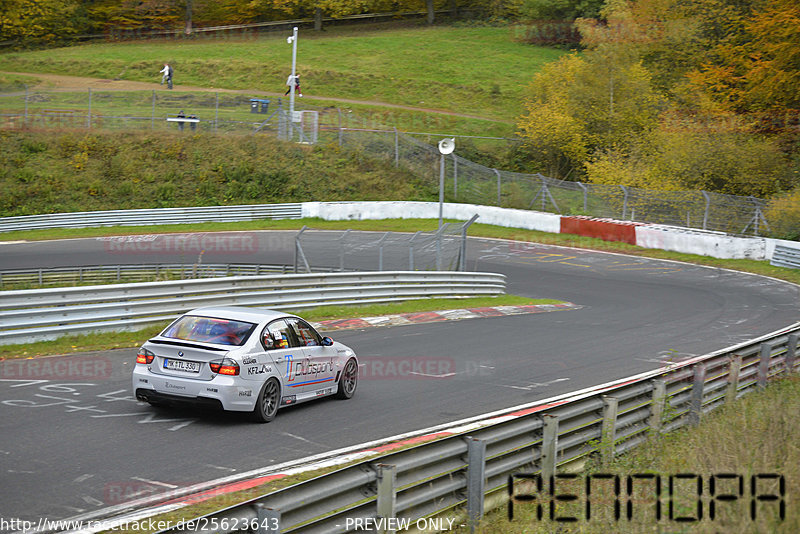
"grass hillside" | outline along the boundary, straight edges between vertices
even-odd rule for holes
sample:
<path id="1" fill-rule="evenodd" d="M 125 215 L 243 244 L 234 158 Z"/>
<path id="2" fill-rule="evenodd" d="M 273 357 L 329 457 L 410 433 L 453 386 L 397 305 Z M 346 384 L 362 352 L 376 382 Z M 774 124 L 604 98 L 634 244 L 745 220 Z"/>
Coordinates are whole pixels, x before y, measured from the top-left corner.
<path id="1" fill-rule="evenodd" d="M 304 92 L 313 95 L 415 106 L 462 112 L 503 120 L 512 120 L 520 113 L 523 92 L 535 72 L 565 52 L 559 50 L 522 44 L 511 40 L 509 29 L 500 27 L 420 27 L 381 30 L 333 26 L 325 32 L 301 31 L 298 39 L 297 66 Z M 259 37 L 237 35 L 186 40 L 107 42 L 56 49 L 0 54 L 0 70 L 13 72 L 66 74 L 79 76 L 152 82 L 161 80 L 158 72 L 167 61 L 175 68 L 175 84 L 210 88 L 272 91 L 283 93 L 287 76 L 291 71 L 292 47 L 286 44 L 286 33 L 274 33 Z"/>
<path id="2" fill-rule="evenodd" d="M 178 138 L 171 134 L 155 133 L 16 132 L 0 131 L 0 216 L 99 210 L 326 200 L 436 200 L 436 185 L 422 183 L 420 179 L 390 165 L 352 152 L 341 153 L 336 146 L 305 146 L 281 142 L 265 136 L 225 136 L 224 142 L 212 135 L 189 135 Z"/>

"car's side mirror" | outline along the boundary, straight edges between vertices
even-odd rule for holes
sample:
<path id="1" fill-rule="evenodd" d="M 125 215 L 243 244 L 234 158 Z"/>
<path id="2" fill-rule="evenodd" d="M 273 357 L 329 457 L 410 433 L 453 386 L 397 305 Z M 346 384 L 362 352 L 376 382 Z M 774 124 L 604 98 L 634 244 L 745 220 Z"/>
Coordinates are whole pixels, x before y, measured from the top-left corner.
<path id="1" fill-rule="evenodd" d="M 326 336 L 322 338 L 321 342 L 323 346 L 332 346 L 334 342 L 332 338 L 327 336 Z"/>

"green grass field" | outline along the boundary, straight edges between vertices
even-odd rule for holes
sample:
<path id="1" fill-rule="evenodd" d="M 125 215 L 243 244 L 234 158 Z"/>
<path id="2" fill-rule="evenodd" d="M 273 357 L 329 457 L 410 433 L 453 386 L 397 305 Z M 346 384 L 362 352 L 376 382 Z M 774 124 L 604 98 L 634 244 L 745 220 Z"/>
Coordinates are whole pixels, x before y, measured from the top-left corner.
<path id="1" fill-rule="evenodd" d="M 383 102 L 472 114 L 500 120 L 512 120 L 520 113 L 524 89 L 542 65 L 559 57 L 564 51 L 518 43 L 511 40 L 509 29 L 498 27 L 417 27 L 384 31 L 332 28 L 322 33 L 302 31 L 298 43 L 297 72 L 301 74 L 302 90 L 309 95 Z M 291 49 L 283 34 L 269 34 L 263 37 L 137 42 L 109 42 L 48 50 L 9 53 L 0 55 L 0 71 L 44 73 L 150 82 L 160 82 L 159 71 L 165 61 L 175 67 L 175 84 L 209 88 L 285 92 L 285 79 L 291 70 Z"/>

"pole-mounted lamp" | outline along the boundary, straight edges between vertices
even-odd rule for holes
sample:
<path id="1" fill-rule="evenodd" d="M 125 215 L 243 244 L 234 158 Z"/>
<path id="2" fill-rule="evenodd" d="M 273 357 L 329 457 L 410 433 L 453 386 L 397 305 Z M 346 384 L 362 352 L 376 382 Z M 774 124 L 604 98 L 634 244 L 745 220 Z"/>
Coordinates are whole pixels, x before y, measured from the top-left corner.
<path id="1" fill-rule="evenodd" d="M 439 228 L 443 227 L 443 214 L 444 190 L 445 156 L 452 153 L 455 148 L 455 138 L 445 138 L 438 142 L 438 148 L 441 155 L 440 164 L 439 191 Z"/>

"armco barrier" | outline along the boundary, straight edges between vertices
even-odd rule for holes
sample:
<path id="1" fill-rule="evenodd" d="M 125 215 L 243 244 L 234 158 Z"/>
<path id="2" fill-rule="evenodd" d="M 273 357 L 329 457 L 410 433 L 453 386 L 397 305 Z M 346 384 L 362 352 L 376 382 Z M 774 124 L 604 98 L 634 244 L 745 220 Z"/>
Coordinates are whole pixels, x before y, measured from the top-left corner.
<path id="1" fill-rule="evenodd" d="M 506 285 L 504 275 L 494 273 L 398 271 L 225 277 L 220 278 L 30 290 L 0 291 L 0 344 L 22 343 L 56 338 L 62 335 L 114 330 L 130 330 L 148 324 L 168 321 L 193 308 L 216 305 L 238 305 L 268 307 L 278 309 L 298 309 L 323 305 L 386 302 L 400 298 L 409 299 L 433 297 L 484 296 L 504 294 Z"/>
<path id="2" fill-rule="evenodd" d="M 471 430 L 436 433 L 447 437 L 390 454 L 375 457 L 225 509 L 162 532 L 179 533 L 204 532 L 202 526 L 226 533 L 250 524 L 252 532 L 268 532 L 330 534 L 359 530 L 354 519 L 384 519 L 408 520 L 413 526 L 417 520 L 433 517 L 458 517 L 460 522 L 480 520 L 486 502 L 511 500 L 511 507 L 525 507 L 548 502 L 551 497 L 544 488 L 537 502 L 515 500 L 513 477 L 522 473 L 543 476 L 545 481 L 565 466 L 578 467 L 591 455 L 599 454 L 607 460 L 644 442 L 651 433 L 665 433 L 700 421 L 703 415 L 750 392 L 763 388 L 771 378 L 797 370 L 797 350 L 800 322 L 781 331 L 684 362 L 559 397 L 479 421 L 467 422 Z M 280 478 L 280 473 L 264 474 L 270 478 Z"/>
<path id="3" fill-rule="evenodd" d="M 244 264 L 204 264 L 142 264 L 87 266 L 8 270 L 0 272 L 0 289 L 9 285 L 35 285 L 102 284 L 128 282 L 154 281 L 160 278 L 174 278 L 187 279 L 270 274 L 288 274 L 294 272 L 294 265 Z M 315 269 L 316 272 L 332 271 L 335 269 Z"/>
<path id="4" fill-rule="evenodd" d="M 282 204 L 222 206 L 142 209 L 65 213 L 0 218 L 0 233 L 18 230 L 27 230 L 51 228 L 76 228 L 110 226 L 162 225 L 210 222 L 229 222 L 268 219 L 301 219 L 302 207 L 301 203 Z"/>
<path id="5" fill-rule="evenodd" d="M 800 269 L 800 243 L 796 246 L 778 245 L 775 246 L 773 257 L 772 256 L 771 265 L 796 269 Z"/>

